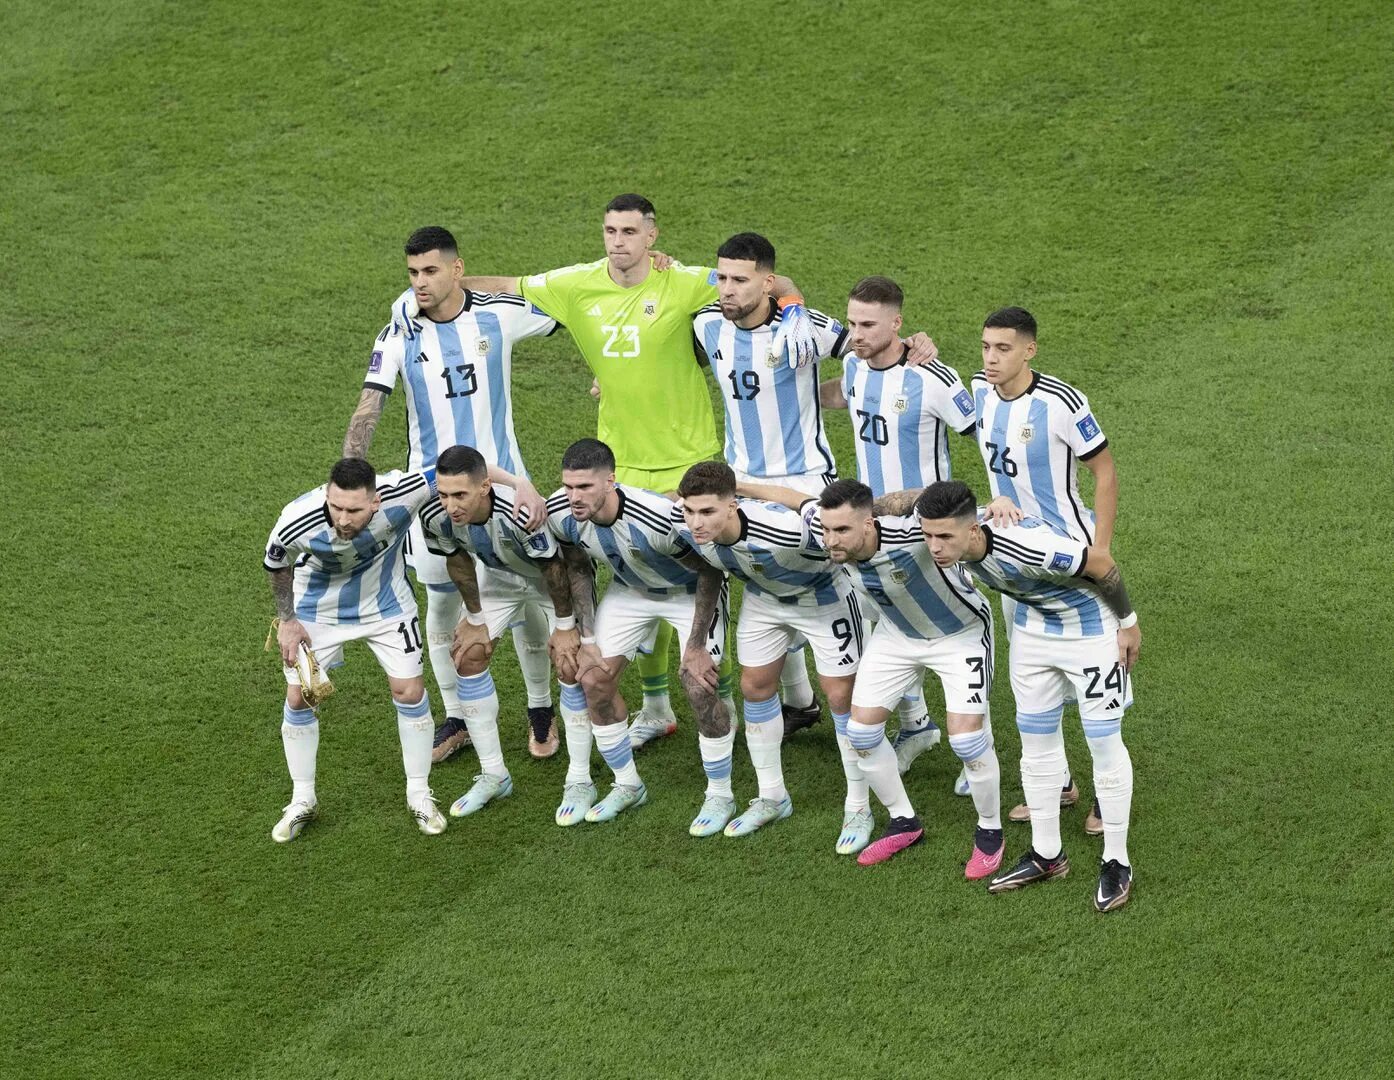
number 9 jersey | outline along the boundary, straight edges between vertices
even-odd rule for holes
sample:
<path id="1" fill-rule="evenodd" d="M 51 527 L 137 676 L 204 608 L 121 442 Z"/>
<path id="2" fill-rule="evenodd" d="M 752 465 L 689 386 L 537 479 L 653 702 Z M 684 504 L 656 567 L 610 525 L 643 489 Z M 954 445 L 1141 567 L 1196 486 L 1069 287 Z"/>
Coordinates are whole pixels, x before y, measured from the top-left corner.
<path id="1" fill-rule="evenodd" d="M 421 314 L 413 322 L 415 336 L 411 341 L 389 324 L 375 341 L 363 387 L 391 393 L 399 377 L 406 393 L 409 447 L 408 470 L 432 469 L 440 452 L 453 445 L 473 446 L 489 461 L 519 476 L 527 476 L 514 429 L 511 402 L 511 348 L 518 339 L 553 334 L 558 323 L 517 295 L 476 293 L 466 290 L 464 308 L 454 319 L 438 323 Z"/>

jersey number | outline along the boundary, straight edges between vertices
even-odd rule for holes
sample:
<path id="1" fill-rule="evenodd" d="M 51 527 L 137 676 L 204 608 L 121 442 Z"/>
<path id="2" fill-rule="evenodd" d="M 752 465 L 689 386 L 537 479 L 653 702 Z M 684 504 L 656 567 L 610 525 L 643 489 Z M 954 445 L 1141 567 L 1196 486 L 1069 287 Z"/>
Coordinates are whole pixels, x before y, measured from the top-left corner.
<path id="1" fill-rule="evenodd" d="M 984 671 L 984 660 L 980 657 L 966 657 L 965 660 L 972 674 L 976 681 L 971 681 L 968 685 L 968 689 L 978 690 L 983 688 L 985 684 Z"/>
<path id="2" fill-rule="evenodd" d="M 990 441 L 984 444 L 991 451 L 988 465 L 990 472 L 1011 477 L 1018 476 L 1018 463 L 1010 458 L 1010 447 L 1001 447 Z"/>
<path id="3" fill-rule="evenodd" d="M 889 441 L 888 424 L 884 417 L 878 414 L 871 414 L 861 410 L 857 410 L 857 414 L 861 421 L 858 433 L 859 438 L 863 441 L 882 446 L 888 445 Z"/>
<path id="4" fill-rule="evenodd" d="M 761 390 L 758 372 L 751 370 L 740 372 L 738 381 L 738 373 L 734 370 L 728 372 L 727 377 L 732 386 L 732 395 L 734 400 L 741 401 L 749 401 L 755 398 Z"/>
<path id="5" fill-rule="evenodd" d="M 848 653 L 854 637 L 853 629 L 850 620 L 840 617 L 831 624 L 831 630 L 834 636 L 838 639 L 839 649 L 844 654 Z"/>
<path id="6" fill-rule="evenodd" d="M 408 622 L 399 623 L 397 630 L 402 636 L 404 644 L 403 652 L 409 655 L 421 649 L 421 642 L 418 618 L 414 617 Z"/>
<path id="7" fill-rule="evenodd" d="M 607 336 L 602 349 L 602 356 L 618 358 L 632 358 L 638 356 L 640 351 L 639 328 L 635 325 L 612 326 L 602 324 L 601 329 Z"/>
<path id="8" fill-rule="evenodd" d="M 463 363 L 452 366 L 446 366 L 441 373 L 447 384 L 447 400 L 474 394 L 477 389 L 477 379 L 475 373 L 475 365 L 470 363 Z"/>
<path id="9" fill-rule="evenodd" d="M 1122 694 L 1124 690 L 1124 674 L 1120 663 L 1115 662 L 1107 675 L 1103 677 L 1103 687 L 1117 694 Z M 1101 668 L 1092 666 L 1083 668 L 1083 672 L 1091 678 L 1085 693 L 1087 699 L 1099 699 L 1106 695 L 1098 689 L 1102 673 Z"/>

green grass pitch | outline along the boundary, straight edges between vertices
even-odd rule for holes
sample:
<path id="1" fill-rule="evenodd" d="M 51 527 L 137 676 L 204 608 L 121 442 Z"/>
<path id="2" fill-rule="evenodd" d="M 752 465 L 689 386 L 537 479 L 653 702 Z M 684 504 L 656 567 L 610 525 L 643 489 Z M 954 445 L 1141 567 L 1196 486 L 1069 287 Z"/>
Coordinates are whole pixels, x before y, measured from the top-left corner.
<path id="1" fill-rule="evenodd" d="M 1372 1077 L 1392 1075 L 1390 701 L 1394 229 L 1394 12 L 1379 0 L 1186 3 L 794 4 L 385 5 L 12 0 L 0 14 L 0 410 L 3 867 L 0 876 L 0 1075 L 8 1077 L 1217 1077 Z M 975 371 L 981 316 L 1006 302 L 1028 305 L 1042 322 L 1040 366 L 1089 393 L 1121 469 L 1118 554 L 1145 628 L 1135 707 L 1124 728 L 1136 765 L 1133 903 L 1107 918 L 1090 910 L 1097 845 L 1082 835 L 1083 804 L 1063 818 L 1069 879 L 998 898 L 961 880 L 972 817 L 948 791 L 958 763 L 939 748 L 910 774 L 928 842 L 874 872 L 832 856 L 843 784 L 827 721 L 786 748 L 796 815 L 747 842 L 690 840 L 685 831 L 702 789 L 693 727 L 642 756 L 652 804 L 606 828 L 552 826 L 564 763 L 528 760 L 511 645 L 496 664 L 517 795 L 435 839 L 420 837 L 404 812 L 395 728 L 381 673 L 360 648 L 324 711 L 319 824 L 284 849 L 267 835 L 288 793 L 278 733 L 281 675 L 261 647 L 271 606 L 259 549 L 282 504 L 322 479 L 353 409 L 371 340 L 404 282 L 401 240 L 426 222 L 453 228 L 471 271 L 521 273 L 600 257 L 599 208 L 628 189 L 656 201 L 664 251 L 704 263 L 733 231 L 762 230 L 814 305 L 837 314 L 855 278 L 887 272 L 906 287 L 908 325 L 929 330 L 960 373 Z M 544 491 L 566 443 L 595 430 L 588 375 L 564 334 L 516 350 L 517 430 Z M 1020 793 L 1006 678 L 993 694 L 1007 803 Z M 405 425 L 394 398 L 373 454 L 380 469 L 402 464 Z M 470 783 L 471 759 L 438 767 L 432 785 L 448 800 Z M 983 488 L 982 464 L 968 444 L 954 446 L 956 474 Z M 1089 791 L 1087 751 L 1071 714 L 1069 756 Z M 854 459 L 844 416 L 828 424 L 844 471 Z M 754 779 L 739 749 L 736 794 L 749 799 Z"/>

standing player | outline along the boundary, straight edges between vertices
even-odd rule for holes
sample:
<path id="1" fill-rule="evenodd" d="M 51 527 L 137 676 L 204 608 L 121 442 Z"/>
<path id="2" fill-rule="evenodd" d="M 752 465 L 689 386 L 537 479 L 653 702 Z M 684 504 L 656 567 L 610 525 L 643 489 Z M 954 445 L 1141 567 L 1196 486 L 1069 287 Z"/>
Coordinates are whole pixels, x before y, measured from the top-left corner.
<path id="1" fill-rule="evenodd" d="M 520 479 L 520 499 L 531 508 L 541 508 L 540 497 L 528 482 L 514 428 L 511 401 L 511 350 L 516 340 L 553 333 L 557 324 L 516 295 L 486 295 L 462 288 L 463 266 L 453 234 L 435 226 L 417 230 L 406 241 L 407 270 L 421 315 L 410 337 L 388 325 L 374 344 L 359 404 L 348 426 L 343 451 L 346 456 L 365 457 L 387 399 L 400 379 L 405 391 L 409 444 L 408 469 L 434 469 L 439 451 L 455 444 L 470 445 Z M 441 558 L 427 550 L 418 524 L 413 530 L 408 557 L 428 595 L 426 622 L 429 655 L 447 714 L 435 737 L 433 760 L 445 760 L 468 741 L 468 735 L 456 689 L 456 672 L 450 653 L 454 630 L 461 616 L 460 599 Z M 539 607 L 529 604 L 512 632 L 528 695 L 529 748 L 534 757 L 551 757 L 558 745 L 551 700 L 546 620 Z"/>
<path id="2" fill-rule="evenodd" d="M 420 473 L 387 473 L 379 479 L 367 461 L 345 458 L 332 467 L 327 483 L 299 497 L 284 507 L 264 551 L 279 622 L 278 640 L 288 686 L 281 730 L 285 755 L 293 786 L 291 800 L 271 833 L 277 843 L 291 842 L 317 813 L 316 766 L 319 737 L 319 720 L 302 693 L 297 664 L 302 647 L 325 669 L 341 665 L 345 642 L 366 640 L 387 675 L 397 715 L 409 810 L 422 832 L 435 836 L 447 827 L 428 785 L 431 762 L 431 715 L 423 681 L 416 602 L 402 565 L 402 548 L 416 511 L 432 497 L 428 477 Z"/>
<path id="3" fill-rule="evenodd" d="M 983 325 L 983 369 L 972 377 L 979 444 L 993 494 L 994 521 L 1003 524 L 1019 521 L 1022 514 L 1041 520 L 1060 533 L 1109 553 L 1119 500 L 1117 474 L 1108 443 L 1084 395 L 1068 384 L 1031 368 L 1037 349 L 1037 323 L 1032 315 L 1020 307 L 1008 307 L 990 314 Z M 1094 476 L 1097 515 L 1085 505 L 1078 492 L 1078 464 L 1081 460 Z M 1078 790 L 1067 772 L 1060 805 L 1071 806 L 1078 800 Z M 1085 823 L 1086 832 L 1096 836 L 1102 829 L 1097 800 Z M 1004 595 L 1004 613 L 1009 635 L 1014 632 L 1013 601 Z M 1011 821 L 1028 820 L 1029 807 L 1022 805 L 1010 812 Z"/>
<path id="4" fill-rule="evenodd" d="M 827 408 L 848 410 L 852 417 L 859 479 L 879 498 L 892 492 L 950 477 L 949 431 L 972 436 L 975 416 L 972 398 L 953 369 L 937 361 L 916 367 L 900 337 L 904 291 L 888 277 L 874 276 L 859 280 L 848 297 L 848 314 L 851 354 L 845 357 L 842 378 L 825 380 L 820 387 L 821 404 Z M 928 717 L 920 690 L 913 685 L 900 709 L 900 727 L 894 743 L 901 774 L 905 773 L 919 754 L 937 744 L 941 733 Z M 969 794 L 969 778 L 965 769 L 954 784 L 957 794 Z M 873 604 L 865 609 L 873 619 L 878 609 Z"/>
<path id="5" fill-rule="evenodd" d="M 832 565 L 825 550 L 810 535 L 808 525 L 796 511 L 771 504 L 737 500 L 735 475 L 728 464 L 704 461 L 690 468 L 677 489 L 683 504 L 674 516 L 684 524 L 681 534 L 706 562 L 739 578 L 746 586 L 736 632 L 747 743 L 758 781 L 760 795 L 724 829 L 727 836 L 742 836 L 792 814 L 792 802 L 783 781 L 780 749 L 783 733 L 777 687 L 789 644 L 800 635 L 808 641 L 837 728 L 843 730 L 850 718 L 853 677 L 861 660 L 862 615 L 846 574 Z"/>
<path id="6" fill-rule="evenodd" d="M 894 750 L 883 735 L 890 708 L 931 670 L 943 684 L 950 746 L 963 762 L 979 817 L 965 874 L 971 881 L 988 876 L 1001 866 L 1003 843 L 1000 809 L 1000 768 L 986 717 L 993 670 L 993 632 L 990 606 L 960 568 L 938 566 L 914 517 L 874 514 L 871 488 L 855 480 L 839 480 L 825 488 L 815 503 L 786 488 L 741 485 L 740 492 L 801 508 L 814 540 L 827 550 L 834 563 L 846 566 L 864 606 L 880 610 L 853 689 L 851 719 L 837 740 L 846 760 L 851 757 L 892 817 L 883 838 L 869 844 L 872 818 L 862 783 L 860 805 L 847 806 L 838 853 L 861 852 L 858 862 L 868 866 L 884 861 L 922 839 L 923 830 L 903 786 Z"/>
<path id="7" fill-rule="evenodd" d="M 540 605 L 552 630 L 551 643 L 561 671 L 574 670 L 577 639 L 566 572 L 554 540 L 546 530 L 530 534 L 518 523 L 514 489 L 491 483 L 487 463 L 475 448 L 453 445 L 439 455 L 436 470 L 438 498 L 424 505 L 419 516 L 427 548 L 443 558 L 468 614 L 455 628 L 452 650 L 458 676 L 457 692 L 472 743 L 482 768 L 470 790 L 450 806 L 451 816 L 473 815 L 491 801 L 512 794 L 513 783 L 502 754 L 498 732 L 499 701 L 488 665 L 494 640 L 519 620 L 524 606 Z M 563 720 L 569 725 L 577 721 L 571 713 L 579 688 L 562 684 Z M 491 572 L 478 578 L 474 563 L 483 563 Z"/>
<path id="8" fill-rule="evenodd" d="M 560 543 L 571 573 L 581 640 L 578 664 L 596 740 L 616 777 L 614 790 L 597 806 L 589 772 L 590 725 L 566 728 L 570 767 L 556 823 L 566 827 L 580 821 L 607 821 L 647 798 L 634 764 L 618 684 L 621 673 L 637 652 L 649 646 L 661 622 L 671 626 L 685 644 L 682 680 L 698 724 L 701 759 L 708 779 L 705 800 L 689 831 L 697 837 L 718 834 L 735 813 L 731 784 L 734 702 L 718 698 L 715 665 L 723 658 L 727 623 L 725 574 L 709 566 L 682 541 L 672 520 L 673 503 L 662 495 L 616 482 L 614 453 L 601 441 L 585 438 L 567 448 L 562 460 L 562 488 L 548 500 L 549 525 Z M 594 563 L 604 562 L 614 578 L 594 611 L 595 580 Z"/>
<path id="9" fill-rule="evenodd" d="M 677 265 L 663 272 L 655 272 L 651 252 L 658 235 L 654 206 L 643 195 L 621 194 L 609 202 L 602 221 L 606 258 L 525 277 L 503 276 L 465 277 L 462 284 L 471 289 L 520 294 L 537 308 L 566 326 L 594 375 L 600 394 L 597 434 L 616 454 L 619 482 L 660 493 L 671 493 L 690 465 L 720 453 L 708 393 L 694 350 L 690 321 L 695 313 L 717 297 L 715 269 Z M 635 747 L 677 730 L 668 690 L 668 656 L 673 634 L 666 625 L 661 627 L 652 655 L 638 658 L 646 702 L 630 729 Z M 813 329 L 793 282 L 777 276 L 774 286 L 786 318 L 787 357 L 806 362 L 814 353 Z M 801 665 L 802 684 L 786 687 L 786 702 L 796 706 L 812 706 L 812 692 Z M 394 318 L 409 331 L 416 298 L 408 292 L 394 306 Z"/>
<path id="10" fill-rule="evenodd" d="M 1104 848 L 1095 905 L 1100 912 L 1113 910 L 1128 902 L 1133 876 L 1126 844 L 1134 773 L 1120 728 L 1129 700 L 1130 672 L 1138 656 L 1142 636 L 1119 569 L 1107 550 L 1062 535 L 1037 518 L 1026 518 L 1019 525 L 999 527 L 988 524 L 969 488 L 960 482 L 939 482 L 925 489 L 914 505 L 935 560 L 944 568 L 961 561 L 974 578 L 1014 600 L 1014 625 L 1009 644 L 1010 670 L 1022 743 L 1022 781 L 1031 814 L 1032 846 L 1017 864 L 990 880 L 989 891 L 1002 892 L 1067 874 L 1070 866 L 1060 841 L 1058 794 L 1068 772 L 1060 723 L 1066 698 L 1077 700 L 1093 766 L 1103 822 Z"/>

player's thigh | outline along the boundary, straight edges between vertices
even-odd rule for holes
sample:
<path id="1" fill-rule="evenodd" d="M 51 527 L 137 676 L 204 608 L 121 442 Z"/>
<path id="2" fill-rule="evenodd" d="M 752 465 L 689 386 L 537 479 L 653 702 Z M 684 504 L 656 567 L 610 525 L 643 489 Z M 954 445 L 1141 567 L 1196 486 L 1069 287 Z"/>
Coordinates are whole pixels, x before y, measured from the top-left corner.
<path id="1" fill-rule="evenodd" d="M 490 637 L 497 641 L 507 629 L 525 622 L 527 604 L 538 602 L 538 593 L 529 579 L 524 579 L 517 575 L 476 564 L 481 610 Z"/>
<path id="2" fill-rule="evenodd" d="M 789 624 L 789 614 L 793 609 L 793 605 L 782 605 L 747 588 L 737 623 L 736 634 L 737 659 L 743 668 L 759 668 L 782 662 L 797 633 Z"/>
<path id="3" fill-rule="evenodd" d="M 867 641 L 867 648 L 856 675 L 852 696 L 852 705 L 856 708 L 892 708 L 920 681 L 925 663 L 925 642 L 916 643 L 889 629 L 889 624 L 883 622 Z"/>
<path id="4" fill-rule="evenodd" d="M 927 665 L 938 677 L 944 690 L 946 712 L 980 715 L 987 713 L 993 660 L 993 639 L 989 628 L 973 627 L 966 630 L 930 641 L 926 650 Z"/>
<path id="5" fill-rule="evenodd" d="M 631 662 L 639 651 L 651 652 L 661 616 L 660 606 L 655 598 L 649 597 L 623 586 L 613 583 L 600 600 L 595 617 L 595 634 L 597 647 L 603 657 L 622 657 Z"/>
<path id="6" fill-rule="evenodd" d="M 445 558 L 430 551 L 427 547 L 419 518 L 413 518 L 406 545 L 406 561 L 414 572 L 418 581 L 425 585 L 453 585 L 447 571 Z"/>
<path id="7" fill-rule="evenodd" d="M 1116 722 L 1121 720 L 1127 707 L 1132 703 L 1131 677 L 1119 661 L 1116 634 L 1110 634 L 1061 642 L 1061 665 L 1073 689 L 1081 720 L 1092 722 Z"/>
<path id="8" fill-rule="evenodd" d="M 422 674 L 422 635 L 419 617 L 414 607 L 398 618 L 386 620 L 371 625 L 364 639 L 389 678 L 397 680 L 419 679 Z"/>
<path id="9" fill-rule="evenodd" d="M 1022 717 L 1041 717 L 1053 714 L 1057 717 L 1071 691 L 1070 680 L 1061 668 L 1060 641 L 1016 627 L 1012 633 L 1008 650 L 1010 678 L 1019 722 Z"/>
<path id="10" fill-rule="evenodd" d="M 707 653 L 718 664 L 724 659 L 729 622 L 729 589 L 724 583 L 712 616 L 705 626 L 700 629 Z M 662 619 L 673 628 L 678 636 L 680 648 L 685 649 L 693 633 L 693 625 L 696 612 L 696 599 L 694 595 L 681 594 L 664 600 L 662 606 Z"/>
<path id="11" fill-rule="evenodd" d="M 821 678 L 834 678 L 855 675 L 862 659 L 864 622 L 856 594 L 849 591 L 844 597 L 833 603 L 815 606 L 791 606 L 789 619 L 794 629 L 805 637 L 814 657 L 816 669 Z"/>
<path id="12" fill-rule="evenodd" d="M 309 650 L 322 670 L 327 671 L 342 665 L 345 642 L 358 639 L 363 624 L 332 624 L 301 621 L 310 639 Z M 283 674 L 288 685 L 300 687 L 302 683 L 301 675 L 295 666 L 283 666 Z"/>

